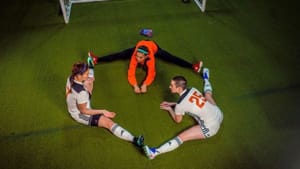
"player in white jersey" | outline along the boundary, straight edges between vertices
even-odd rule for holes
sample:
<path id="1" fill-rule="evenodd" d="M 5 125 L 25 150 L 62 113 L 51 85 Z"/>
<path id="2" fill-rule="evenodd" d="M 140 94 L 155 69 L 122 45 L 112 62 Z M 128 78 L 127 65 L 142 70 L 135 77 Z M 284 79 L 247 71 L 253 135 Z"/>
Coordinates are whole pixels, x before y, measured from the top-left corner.
<path id="1" fill-rule="evenodd" d="M 171 151 L 179 147 L 183 142 L 191 140 L 199 140 L 208 138 L 214 136 L 218 131 L 222 122 L 223 118 L 223 114 L 217 105 L 215 101 L 212 96 L 212 87 L 209 81 L 209 69 L 205 68 L 203 69 L 204 89 L 204 95 L 195 88 L 187 88 L 187 80 L 182 76 L 175 76 L 171 81 L 169 87 L 172 93 L 177 93 L 180 97 L 177 102 L 170 102 L 164 101 L 160 104 L 160 108 L 167 111 L 176 123 L 180 123 L 182 120 L 184 114 L 187 114 L 193 117 L 198 123 L 182 132 L 174 138 L 168 141 L 157 148 L 153 147 L 148 147 L 146 144 L 143 148 L 147 157 L 150 159 L 154 159 L 158 155 Z"/>
<path id="2" fill-rule="evenodd" d="M 78 122 L 85 125 L 100 127 L 108 129 L 112 133 L 116 136 L 122 139 L 133 143 L 140 148 L 144 146 L 143 140 L 144 140 L 143 136 L 136 137 L 116 123 L 111 119 L 115 117 L 116 113 L 103 109 L 92 109 L 90 105 L 91 94 L 93 89 L 94 75 L 93 67 L 92 67 L 85 63 L 75 63 L 72 69 L 72 73 L 70 77 L 68 77 L 66 87 L 66 100 L 69 112 L 72 118 Z"/>

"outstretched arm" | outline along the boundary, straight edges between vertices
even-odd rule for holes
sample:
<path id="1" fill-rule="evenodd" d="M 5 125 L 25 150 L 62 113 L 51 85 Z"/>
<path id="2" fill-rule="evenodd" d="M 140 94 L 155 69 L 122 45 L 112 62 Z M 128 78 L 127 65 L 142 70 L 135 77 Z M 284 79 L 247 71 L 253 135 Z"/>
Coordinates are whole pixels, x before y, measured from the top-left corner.
<path id="1" fill-rule="evenodd" d="M 107 117 L 110 118 L 114 118 L 116 114 L 113 112 L 107 111 L 109 110 L 101 109 L 91 109 L 87 108 L 86 104 L 88 103 L 82 103 L 84 104 L 79 104 L 77 105 L 79 110 L 81 113 L 91 115 L 102 114 Z"/>
<path id="2" fill-rule="evenodd" d="M 130 85 L 134 88 L 134 92 L 136 93 L 140 93 L 141 92 L 140 90 L 140 86 L 139 88 L 138 83 L 136 77 L 136 65 L 137 67 L 136 59 L 135 61 L 132 57 L 131 59 L 128 71 L 128 81 Z"/>
<path id="3" fill-rule="evenodd" d="M 182 120 L 183 115 L 179 115 L 174 112 L 174 106 L 177 104 L 174 102 L 167 102 L 165 101 L 160 104 L 160 109 L 168 111 L 173 120 L 177 123 L 180 123 Z"/>
<path id="4" fill-rule="evenodd" d="M 156 76 L 155 62 L 153 57 L 153 59 L 151 60 L 150 60 L 146 63 L 148 68 L 147 73 L 145 79 L 143 83 L 143 85 L 148 86 L 152 84 Z"/>
<path id="5" fill-rule="evenodd" d="M 159 105 L 162 106 L 172 106 L 172 107 L 176 105 L 176 102 L 170 102 L 164 101 Z"/>

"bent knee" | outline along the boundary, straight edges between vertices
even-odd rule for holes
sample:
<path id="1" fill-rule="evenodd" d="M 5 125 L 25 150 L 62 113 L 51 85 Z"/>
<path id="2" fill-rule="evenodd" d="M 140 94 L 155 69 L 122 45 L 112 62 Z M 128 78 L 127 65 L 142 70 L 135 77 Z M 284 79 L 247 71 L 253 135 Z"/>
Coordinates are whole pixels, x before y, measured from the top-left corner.
<path id="1" fill-rule="evenodd" d="M 103 115 L 102 115 L 99 121 L 98 122 L 98 126 L 101 127 L 106 128 L 110 130 L 114 124 L 114 122 L 109 118 Z"/>

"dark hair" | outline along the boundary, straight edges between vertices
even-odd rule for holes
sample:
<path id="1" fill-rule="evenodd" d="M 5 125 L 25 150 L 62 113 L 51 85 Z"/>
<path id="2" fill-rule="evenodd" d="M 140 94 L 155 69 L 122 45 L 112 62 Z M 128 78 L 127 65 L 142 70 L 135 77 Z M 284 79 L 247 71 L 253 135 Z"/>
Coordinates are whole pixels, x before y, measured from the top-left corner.
<path id="1" fill-rule="evenodd" d="M 187 79 L 186 81 L 185 77 L 181 76 L 176 76 L 171 79 L 175 82 L 176 87 L 181 87 L 182 89 L 186 89 L 187 85 Z"/>
<path id="2" fill-rule="evenodd" d="M 142 53 L 146 55 L 150 54 L 149 53 L 149 51 L 148 47 L 147 47 L 143 45 L 141 47 L 140 45 L 137 49 L 137 51 Z"/>
<path id="3" fill-rule="evenodd" d="M 71 86 L 73 86 L 74 82 L 74 77 L 79 74 L 81 75 L 85 73 L 88 69 L 88 64 L 82 62 L 78 62 L 78 63 L 73 64 L 72 71 L 72 75 L 71 73 L 70 80 Z M 71 88 L 70 91 L 71 93 Z"/>
<path id="4" fill-rule="evenodd" d="M 70 76 L 74 76 L 73 77 L 79 74 L 81 75 L 88 70 L 88 64 L 80 62 L 73 64 L 72 71 L 72 75 Z"/>

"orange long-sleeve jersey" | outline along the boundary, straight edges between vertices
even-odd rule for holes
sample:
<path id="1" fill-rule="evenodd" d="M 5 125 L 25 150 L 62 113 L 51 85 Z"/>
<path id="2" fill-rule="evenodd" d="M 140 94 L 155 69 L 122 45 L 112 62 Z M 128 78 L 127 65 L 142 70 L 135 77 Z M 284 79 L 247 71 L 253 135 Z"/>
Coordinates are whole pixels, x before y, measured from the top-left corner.
<path id="1" fill-rule="evenodd" d="M 152 83 L 155 78 L 156 74 L 155 65 L 155 58 L 154 54 L 157 52 L 158 48 L 158 47 L 155 43 L 155 42 L 148 40 L 141 40 L 143 41 L 139 41 L 136 46 L 130 61 L 128 72 L 128 80 L 130 84 L 130 85 L 134 86 L 138 84 L 137 80 L 136 79 L 136 68 L 138 64 L 136 58 L 136 56 L 137 48 L 141 46 L 145 46 L 149 49 L 148 58 L 144 63 L 141 64 L 146 64 L 147 68 L 148 66 L 146 77 L 143 83 L 144 85 L 148 86 Z"/>

